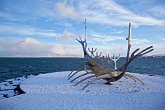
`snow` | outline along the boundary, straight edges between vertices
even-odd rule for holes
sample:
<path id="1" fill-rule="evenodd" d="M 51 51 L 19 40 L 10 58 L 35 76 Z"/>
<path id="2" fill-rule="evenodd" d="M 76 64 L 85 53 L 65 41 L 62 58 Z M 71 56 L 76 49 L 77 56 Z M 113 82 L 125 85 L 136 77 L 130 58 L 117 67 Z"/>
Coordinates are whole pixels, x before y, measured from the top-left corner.
<path id="1" fill-rule="evenodd" d="M 123 77 L 122 79 L 116 82 L 112 83 L 112 85 L 105 85 L 103 81 L 97 81 L 82 91 L 82 87 L 87 83 L 87 81 L 80 84 L 76 86 L 72 86 L 78 81 L 71 83 L 67 79 L 67 75 L 71 72 L 67 71 L 63 72 L 58 72 L 46 74 L 41 74 L 37 76 L 31 77 L 21 82 L 21 88 L 27 93 L 9 98 L 0 99 L 0 110 L 57 110 L 112 110 L 124 110 L 122 109 L 129 110 L 165 110 L 165 77 L 161 76 L 154 76 L 144 75 L 136 73 L 130 73 L 144 81 L 145 85 L 143 85 L 139 82 L 136 82 L 131 79 L 127 79 Z"/>

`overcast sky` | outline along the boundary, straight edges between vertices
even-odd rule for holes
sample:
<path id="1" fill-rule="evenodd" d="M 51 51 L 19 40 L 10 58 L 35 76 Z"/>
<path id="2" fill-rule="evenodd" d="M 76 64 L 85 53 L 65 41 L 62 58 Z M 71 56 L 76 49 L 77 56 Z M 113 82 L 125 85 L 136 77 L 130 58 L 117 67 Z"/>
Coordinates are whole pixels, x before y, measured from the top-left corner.
<path id="1" fill-rule="evenodd" d="M 122 56 L 126 56 L 127 45 L 127 41 L 125 40 L 128 35 L 128 25 L 130 21 L 132 24 L 132 50 L 139 48 L 143 49 L 148 46 L 153 45 L 155 50 L 150 54 L 165 54 L 165 0 L 0 0 L 0 57 L 8 56 L 19 57 L 69 57 L 71 56 L 76 57 L 83 56 L 81 45 L 74 39 L 80 36 L 84 39 L 84 19 L 87 18 L 87 40 L 89 48 L 97 48 L 97 52 L 103 52 L 104 55 L 110 54 L 111 55 L 120 53 Z"/>

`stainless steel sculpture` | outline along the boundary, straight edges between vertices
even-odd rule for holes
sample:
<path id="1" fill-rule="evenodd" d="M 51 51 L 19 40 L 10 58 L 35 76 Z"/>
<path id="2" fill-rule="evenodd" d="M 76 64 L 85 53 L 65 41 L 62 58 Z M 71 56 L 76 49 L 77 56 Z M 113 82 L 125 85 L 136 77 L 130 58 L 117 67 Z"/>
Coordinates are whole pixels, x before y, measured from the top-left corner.
<path id="1" fill-rule="evenodd" d="M 128 67 L 133 60 L 146 54 L 154 50 L 153 47 L 153 46 L 148 47 L 140 51 L 139 51 L 140 49 L 139 48 L 133 51 L 131 55 L 130 56 L 131 40 L 131 23 L 129 23 L 129 29 L 128 38 L 125 40 L 128 40 L 128 47 L 126 59 L 126 63 L 122 66 L 114 70 L 113 70 L 109 68 L 99 64 L 98 62 L 94 61 L 90 61 L 90 60 L 85 62 L 85 63 L 80 65 L 73 69 L 73 71 L 68 75 L 68 79 L 69 79 L 73 78 L 72 80 L 70 81 L 72 82 L 83 76 L 88 75 L 87 77 L 82 79 L 75 84 L 76 85 L 77 85 L 82 82 L 88 79 L 91 79 L 83 88 L 81 89 L 84 89 L 94 82 L 94 81 L 99 80 L 101 79 L 106 81 L 106 84 L 111 84 L 109 83 L 117 81 L 123 77 L 123 76 L 128 77 L 134 80 L 134 81 L 138 81 L 144 84 L 144 82 L 136 77 L 126 72 L 127 67 Z M 89 70 L 90 71 L 86 71 L 86 73 L 76 76 L 74 79 L 73 77 L 84 69 L 82 68 L 85 64 L 87 70 Z M 87 53 L 83 55 L 85 56 L 86 55 L 90 55 Z M 83 49 L 84 51 L 84 46 Z M 86 50 L 85 52 L 87 52 Z M 90 78 L 94 78 L 92 79 Z M 75 71 L 76 70 L 78 71 Z"/>

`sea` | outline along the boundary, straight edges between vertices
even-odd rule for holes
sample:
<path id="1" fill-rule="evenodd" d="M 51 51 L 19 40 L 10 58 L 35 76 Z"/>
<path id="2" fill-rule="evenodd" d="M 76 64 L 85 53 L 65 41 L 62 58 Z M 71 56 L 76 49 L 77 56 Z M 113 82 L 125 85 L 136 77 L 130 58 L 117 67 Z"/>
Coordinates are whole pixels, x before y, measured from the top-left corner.
<path id="1" fill-rule="evenodd" d="M 66 71 L 70 71 L 78 65 L 82 64 L 84 61 L 84 59 L 82 58 L 10 58 L 6 57 L 8 58 L 0 58 L 0 82 L 4 81 L 5 80 L 20 77 L 31 75 L 45 74 L 53 72 Z M 165 76 L 165 57 L 142 57 L 134 60 L 129 66 L 127 70 L 127 71 L 137 73 L 143 74 L 156 75 Z M 125 58 L 120 58 L 117 62 L 117 67 L 118 67 L 122 66 L 125 62 Z M 114 69 L 114 63 L 112 62 L 109 64 L 108 64 L 105 59 L 104 64 L 104 65 L 112 69 Z"/>

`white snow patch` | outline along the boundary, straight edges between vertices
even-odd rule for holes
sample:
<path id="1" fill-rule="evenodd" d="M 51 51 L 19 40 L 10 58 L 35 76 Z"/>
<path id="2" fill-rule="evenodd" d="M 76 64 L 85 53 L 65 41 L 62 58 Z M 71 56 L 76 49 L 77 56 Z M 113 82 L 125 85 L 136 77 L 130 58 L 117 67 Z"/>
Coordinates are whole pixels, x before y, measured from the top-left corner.
<path id="1" fill-rule="evenodd" d="M 112 83 L 112 85 L 105 85 L 103 81 L 97 81 L 84 90 L 81 90 L 82 88 L 88 81 L 84 82 L 77 86 L 73 86 L 77 81 L 71 83 L 67 79 L 67 75 L 71 72 L 68 71 L 64 72 L 58 72 L 46 74 L 41 74 L 37 76 L 29 78 L 21 83 L 21 88 L 27 93 L 9 98 L 5 98 L 0 100 L 0 110 L 109 110 L 148 110 L 165 110 L 165 77 L 159 76 L 151 76 L 134 73 L 130 73 L 144 81 L 145 85 L 143 85 L 139 82 L 135 82 L 131 79 L 127 79 L 123 78 L 116 82 Z"/>

